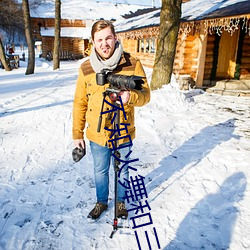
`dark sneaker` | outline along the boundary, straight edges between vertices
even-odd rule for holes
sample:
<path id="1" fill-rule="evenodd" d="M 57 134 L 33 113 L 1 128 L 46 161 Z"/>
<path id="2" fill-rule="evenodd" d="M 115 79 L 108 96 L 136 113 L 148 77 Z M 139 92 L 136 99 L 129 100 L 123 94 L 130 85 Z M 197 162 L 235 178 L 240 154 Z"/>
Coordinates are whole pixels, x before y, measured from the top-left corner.
<path id="1" fill-rule="evenodd" d="M 88 218 L 95 219 L 99 218 L 103 211 L 105 211 L 108 207 L 109 206 L 100 202 L 97 202 L 95 206 L 90 212 L 88 216 Z"/>
<path id="2" fill-rule="evenodd" d="M 117 202 L 117 218 L 121 218 L 126 219 L 128 217 L 128 213 L 124 202 Z"/>

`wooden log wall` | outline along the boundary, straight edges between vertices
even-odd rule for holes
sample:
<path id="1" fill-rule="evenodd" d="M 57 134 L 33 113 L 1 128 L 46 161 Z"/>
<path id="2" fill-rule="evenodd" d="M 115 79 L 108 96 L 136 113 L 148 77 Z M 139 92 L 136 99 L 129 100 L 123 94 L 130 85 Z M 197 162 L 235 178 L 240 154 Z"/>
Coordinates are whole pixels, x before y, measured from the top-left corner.
<path id="1" fill-rule="evenodd" d="M 199 52 L 198 40 L 197 36 L 193 35 L 188 35 L 185 42 L 184 58 L 184 62 L 183 69 L 180 73 L 182 74 L 186 74 L 190 75 L 191 78 L 194 79 L 196 78 L 197 68 L 197 60 Z"/>
<path id="2" fill-rule="evenodd" d="M 185 42 L 185 36 L 181 35 L 179 35 L 177 41 L 175 57 L 174 62 L 173 69 L 173 73 L 177 75 L 178 75 L 180 70 L 183 68 L 183 64 L 184 60 L 182 51 L 184 50 Z"/>
<path id="3" fill-rule="evenodd" d="M 125 39 L 121 39 L 120 42 L 122 43 L 124 51 L 128 52 L 132 54 L 135 54 L 136 53 L 137 41 L 138 40 L 131 39 L 127 40 Z"/>
<path id="4" fill-rule="evenodd" d="M 138 58 L 145 67 L 153 68 L 155 57 L 155 53 L 151 53 L 144 51 L 145 52 L 139 51 L 138 52 L 138 48 L 139 44 L 138 45 L 139 40 L 131 39 L 126 39 L 120 38 L 120 42 L 122 43 L 124 51 L 129 52 L 130 54 L 136 58 Z M 158 41 L 155 38 L 156 42 Z M 143 38 L 142 40 L 144 41 Z"/>
<path id="5" fill-rule="evenodd" d="M 53 51 L 53 47 L 54 39 L 53 37 L 42 37 L 42 57 L 45 58 L 46 58 L 46 57 L 48 53 L 48 52 L 52 52 Z"/>
<path id="6" fill-rule="evenodd" d="M 136 53 L 134 56 L 139 59 L 144 66 L 149 68 L 153 68 L 154 64 L 155 56 L 155 54 L 149 54 L 151 53 L 143 54 Z"/>
<path id="7" fill-rule="evenodd" d="M 74 54 L 77 58 L 81 58 L 84 56 L 84 52 L 85 50 L 88 46 L 88 40 L 84 40 L 76 38 L 61 38 L 60 52 L 61 51 L 68 51 Z M 53 51 L 54 41 L 54 37 L 42 37 L 42 57 L 45 59 L 48 53 Z"/>
<path id="8" fill-rule="evenodd" d="M 47 28 L 50 27 L 54 27 L 55 22 L 54 18 L 31 18 L 32 25 L 34 29 L 38 29 L 39 31 L 39 27 Z M 76 20 L 66 19 L 62 19 L 61 22 L 61 27 L 86 27 L 86 21 L 84 20 Z"/>
<path id="9" fill-rule="evenodd" d="M 173 73 L 177 75 L 177 76 L 182 75 L 189 75 L 192 79 L 196 79 L 197 69 L 197 60 L 199 51 L 198 40 L 197 42 L 198 37 L 194 35 L 186 35 L 188 36 L 179 35 L 178 37 L 176 51 L 173 70 Z"/>
<path id="10" fill-rule="evenodd" d="M 61 38 L 60 51 L 68 51 L 73 52 L 73 39 L 71 38 Z"/>
<path id="11" fill-rule="evenodd" d="M 80 55 L 84 56 L 85 51 L 88 47 L 89 41 L 87 39 L 83 40 L 78 38 L 74 38 L 73 41 L 73 50 L 72 50 L 75 56 L 76 55 L 80 56 Z"/>
<path id="12" fill-rule="evenodd" d="M 194 80 L 196 78 L 197 68 L 197 59 L 199 50 L 197 41 L 198 37 L 194 35 L 183 36 L 183 34 L 179 34 L 177 42 L 177 46 L 173 69 L 173 73 L 179 75 L 189 74 Z M 156 47 L 157 43 L 157 39 L 155 37 L 155 49 L 154 53 L 147 52 L 146 50 L 138 50 L 139 43 L 145 43 L 147 38 L 146 36 L 141 38 L 133 39 L 128 39 L 124 36 L 120 36 L 119 38 L 123 46 L 124 50 L 130 53 L 135 57 L 139 59 L 145 67 L 153 68 L 154 64 Z M 154 38 L 150 37 L 149 40 Z"/>

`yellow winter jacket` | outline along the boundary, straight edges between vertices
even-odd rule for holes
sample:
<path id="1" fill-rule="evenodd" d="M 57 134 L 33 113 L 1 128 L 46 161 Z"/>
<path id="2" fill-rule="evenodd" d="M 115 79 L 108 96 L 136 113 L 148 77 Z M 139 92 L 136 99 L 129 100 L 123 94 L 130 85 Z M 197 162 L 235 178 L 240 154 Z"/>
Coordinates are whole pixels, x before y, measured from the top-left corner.
<path id="1" fill-rule="evenodd" d="M 112 145 L 109 141 L 112 132 L 104 128 L 112 129 L 114 127 L 111 123 L 112 118 L 111 116 L 112 112 L 102 115 L 102 120 L 100 132 L 97 132 L 97 129 L 100 115 L 103 98 L 103 92 L 109 87 L 109 83 L 102 86 L 96 84 L 96 74 L 91 67 L 89 59 L 88 61 L 83 62 L 79 70 L 79 73 L 76 85 L 75 95 L 73 105 L 73 140 L 84 138 L 84 133 L 85 125 L 87 125 L 86 132 L 86 137 L 90 140 L 102 146 L 108 145 L 111 149 Z M 113 74 L 130 75 L 142 76 L 144 83 L 142 86 L 142 90 L 138 90 L 134 89 L 130 90 L 130 98 L 127 104 L 124 105 L 124 109 L 126 114 L 126 121 L 122 111 L 120 111 L 120 123 L 124 123 L 129 124 L 126 129 L 121 130 L 121 136 L 126 138 L 119 140 L 119 144 L 121 144 L 129 141 L 128 136 L 129 134 L 132 141 L 135 137 L 134 112 L 134 106 L 142 106 L 148 103 L 150 99 L 150 91 L 143 68 L 139 60 L 137 60 L 128 54 L 124 52 L 119 64 L 116 69 L 112 72 Z M 105 102 L 103 111 L 111 110 L 114 108 L 106 103 Z M 111 103 L 111 102 L 107 95 L 106 100 Z M 121 124 L 120 128 L 122 128 Z"/>

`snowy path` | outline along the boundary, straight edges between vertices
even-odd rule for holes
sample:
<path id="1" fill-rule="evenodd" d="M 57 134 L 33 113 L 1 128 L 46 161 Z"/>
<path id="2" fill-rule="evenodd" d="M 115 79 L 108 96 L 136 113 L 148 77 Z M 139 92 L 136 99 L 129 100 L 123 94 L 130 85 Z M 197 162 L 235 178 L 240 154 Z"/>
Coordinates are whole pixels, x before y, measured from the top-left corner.
<path id="1" fill-rule="evenodd" d="M 157 231 L 162 249 L 233 249 L 250 249 L 250 239 L 248 235 L 250 228 L 249 194 L 250 172 L 250 99 L 203 94 L 198 91 L 183 93 L 176 90 L 174 86 L 167 86 L 162 90 L 153 92 L 151 101 L 147 106 L 137 109 L 137 137 L 134 142 L 133 156 L 140 159 L 135 165 L 140 175 L 144 176 L 147 189 L 152 218 Z M 110 196 L 110 203 L 108 211 L 98 222 L 88 223 L 86 216 L 95 202 L 95 194 L 91 156 L 87 144 L 87 154 L 80 163 L 74 164 L 71 159 L 72 142 L 71 137 L 71 113 L 73 96 L 79 63 L 65 62 L 59 71 L 53 71 L 46 63 L 41 63 L 33 76 L 24 76 L 22 68 L 11 73 L 0 72 L 0 216 L 0 250 L 29 249 L 87 249 L 116 249 L 133 250 L 138 248 L 133 229 L 120 229 L 112 240 L 108 237 L 113 227 L 105 222 L 113 222 L 113 171 L 111 171 Z M 142 249 L 148 249 L 147 243 L 142 234 L 148 227 L 137 229 L 140 236 Z M 153 249 L 157 249 L 155 239 L 151 237 Z"/>

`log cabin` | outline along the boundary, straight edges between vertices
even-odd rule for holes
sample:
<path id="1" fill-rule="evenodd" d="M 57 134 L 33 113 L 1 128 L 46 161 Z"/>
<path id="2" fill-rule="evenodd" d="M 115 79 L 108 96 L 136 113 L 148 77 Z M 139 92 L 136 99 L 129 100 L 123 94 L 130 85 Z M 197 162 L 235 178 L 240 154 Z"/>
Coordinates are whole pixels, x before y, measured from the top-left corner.
<path id="1" fill-rule="evenodd" d="M 193 0 L 182 2 L 182 14 L 177 43 L 173 72 L 178 78 L 187 76 L 196 87 L 203 88 L 213 87 L 220 80 L 228 81 L 230 79 L 235 79 L 239 80 L 236 84 L 245 81 L 243 85 L 247 83 L 246 89 L 250 90 L 250 1 L 246 0 L 230 1 L 211 1 Z M 153 8 L 146 11 L 138 11 L 129 16 L 125 16 L 125 19 L 115 22 L 115 27 L 120 41 L 122 42 L 124 49 L 141 60 L 143 64 L 148 67 L 153 67 L 157 45 L 157 40 L 159 32 L 160 16 L 161 8 Z"/>
<path id="2" fill-rule="evenodd" d="M 60 52 L 60 60 L 75 59 L 81 59 L 86 55 L 88 46 L 89 46 L 90 28 L 89 28 L 92 24 L 93 20 L 75 20 L 61 19 L 61 29 Z M 49 60 L 52 60 L 52 55 L 54 43 L 54 28 L 55 18 L 42 18 L 34 17 L 30 20 L 32 20 L 33 32 L 33 36 L 35 41 L 41 41 L 41 54 L 40 56 Z"/>
<path id="3" fill-rule="evenodd" d="M 121 16 L 137 10 L 141 8 L 149 8 L 146 6 L 127 4 L 118 4 L 107 2 L 72 0 L 71 1 L 65 0 L 61 0 L 61 33 L 60 50 L 59 54 L 61 59 L 78 59 L 90 54 L 89 53 L 91 44 L 90 33 L 93 22 L 99 19 L 107 19 L 111 21 L 121 18 Z M 31 20 L 34 42 L 41 41 L 41 57 L 51 60 L 52 58 L 52 54 L 54 41 L 55 5 L 52 1 L 47 1 L 44 3 L 31 10 Z"/>

